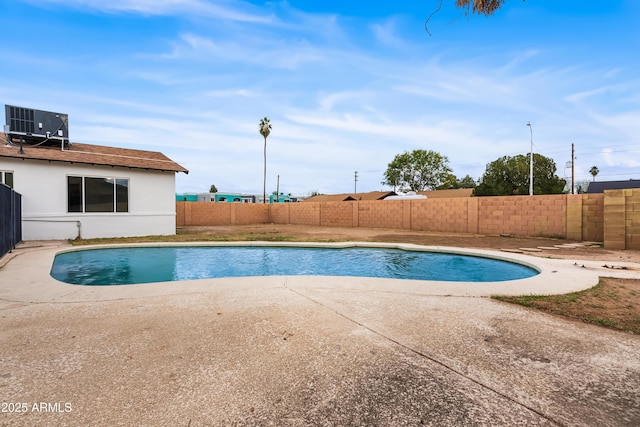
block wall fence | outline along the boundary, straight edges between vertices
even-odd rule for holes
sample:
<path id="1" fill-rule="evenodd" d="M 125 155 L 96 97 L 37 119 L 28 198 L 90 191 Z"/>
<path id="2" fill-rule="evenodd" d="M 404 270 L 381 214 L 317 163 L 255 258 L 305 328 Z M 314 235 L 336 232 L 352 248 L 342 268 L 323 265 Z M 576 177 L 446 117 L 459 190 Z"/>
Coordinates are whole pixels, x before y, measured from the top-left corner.
<path id="1" fill-rule="evenodd" d="M 271 204 L 176 202 L 176 226 L 213 226 L 263 224 L 267 223 L 341 227 L 386 228 L 407 230 L 490 235 L 505 234 L 534 237 L 555 237 L 573 240 L 604 242 L 604 247 L 612 249 L 640 249 L 640 189 L 609 190 L 602 194 L 481 197 L 415 200 L 326 202 L 314 202 Z"/>

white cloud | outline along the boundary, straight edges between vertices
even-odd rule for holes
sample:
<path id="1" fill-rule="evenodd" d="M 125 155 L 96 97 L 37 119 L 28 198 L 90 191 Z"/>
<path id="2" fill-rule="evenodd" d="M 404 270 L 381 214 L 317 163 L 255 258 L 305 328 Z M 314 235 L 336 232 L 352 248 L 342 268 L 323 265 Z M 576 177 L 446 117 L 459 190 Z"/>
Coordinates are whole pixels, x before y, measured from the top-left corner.
<path id="1" fill-rule="evenodd" d="M 222 98 L 243 97 L 255 97 L 260 96 L 260 94 L 251 90 L 247 89 L 227 89 L 223 90 L 214 90 L 206 92 L 205 95 L 215 98 Z"/>
<path id="2" fill-rule="evenodd" d="M 402 48 L 406 47 L 406 43 L 401 36 L 398 35 L 396 26 L 398 25 L 396 18 L 390 18 L 384 22 L 371 24 L 371 29 L 377 41 L 390 47 L 397 48 Z"/>
<path id="3" fill-rule="evenodd" d="M 149 58 L 176 61 L 187 61 L 207 63 L 238 64 L 248 64 L 264 68 L 277 68 L 294 69 L 306 64 L 320 62 L 327 56 L 327 52 L 323 52 L 304 41 L 297 41 L 292 43 L 278 42 L 269 42 L 250 36 L 239 37 L 232 40 L 228 39 L 217 39 L 213 37 L 198 35 L 191 33 L 183 33 L 172 44 L 171 51 L 158 55 L 144 55 Z"/>
<path id="4" fill-rule="evenodd" d="M 69 113 L 73 140 L 161 151 L 191 170 L 188 176 L 178 175 L 178 191 L 206 191 L 211 183 L 226 191 L 262 192 L 262 140 L 256 129 L 260 118 L 267 115 L 275 126 L 268 142 L 268 181 L 273 188 L 279 174 L 285 191 L 303 194 L 313 190 L 342 193 L 353 189 L 353 171 L 360 171 L 359 190 L 380 190 L 382 173 L 395 154 L 418 148 L 432 149 L 448 156 L 456 175 L 478 178 L 488 163 L 503 155 L 523 154 L 529 151 L 529 120 L 533 125 L 535 151 L 554 158 L 561 174 L 575 142 L 578 174 L 586 174 L 593 164 L 602 170 L 598 178 L 633 172 L 640 160 L 636 151 L 618 152 L 613 145 L 636 143 L 640 130 L 640 83 L 635 75 L 638 61 L 630 56 L 627 62 L 602 56 L 577 56 L 562 40 L 544 41 L 540 37 L 502 41 L 455 38 L 450 41 L 425 39 L 422 16 L 409 32 L 409 18 L 391 16 L 372 23 L 371 18 L 302 11 L 285 2 L 258 4 L 238 1 L 46 0 L 32 4 L 87 10 L 115 27 L 125 13 L 127 20 L 138 18 L 146 30 L 131 34 L 132 46 L 110 46 L 108 40 L 74 44 L 72 56 L 63 50 L 44 54 L 27 46 L 12 47 L 20 40 L 17 36 L 0 47 L 0 52 L 9 59 L 0 78 L 0 96 L 9 103 Z M 499 18 L 491 18 L 487 26 L 499 25 Z M 47 68 L 46 82 L 38 68 Z"/>
<path id="5" fill-rule="evenodd" d="M 200 0 L 82 0 L 23 0 L 36 6 L 49 5 L 55 5 L 89 11 L 93 10 L 101 12 L 114 13 L 134 13 L 146 15 L 180 15 L 205 16 L 223 20 L 251 23 L 269 23 L 273 21 L 273 16 L 261 13 L 261 9 L 251 6 L 249 2 L 231 1 L 218 1 L 214 3 Z"/>
<path id="6" fill-rule="evenodd" d="M 605 161 L 607 166 L 633 168 L 640 167 L 640 151 L 636 149 L 637 150 L 621 150 L 617 152 L 610 148 L 606 148 L 602 150 L 601 155 L 602 159 Z M 633 151 L 635 153 L 635 157 L 630 156 L 629 153 Z"/>

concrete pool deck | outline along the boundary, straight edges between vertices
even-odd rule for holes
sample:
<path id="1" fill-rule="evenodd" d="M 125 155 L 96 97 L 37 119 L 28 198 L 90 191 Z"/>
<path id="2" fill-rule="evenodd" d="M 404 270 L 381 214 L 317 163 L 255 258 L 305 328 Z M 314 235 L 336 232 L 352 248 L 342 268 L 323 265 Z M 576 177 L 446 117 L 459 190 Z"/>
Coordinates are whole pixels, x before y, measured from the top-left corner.
<path id="1" fill-rule="evenodd" d="M 135 297 L 167 295 L 210 288 L 211 284 L 232 284 L 237 282 L 293 283 L 300 287 L 316 287 L 318 283 L 352 289 L 366 290 L 374 288 L 410 292 L 421 295 L 460 296 L 474 296 L 543 294 L 562 294 L 587 289 L 597 284 L 600 276 L 605 274 L 609 277 L 640 278 L 640 263 L 620 262 L 615 264 L 629 269 L 604 269 L 602 261 L 541 258 L 518 253 L 506 253 L 501 251 L 397 243 L 349 242 L 324 243 L 288 242 L 277 243 L 265 242 L 203 242 L 75 246 L 69 245 L 65 242 L 48 242 L 43 245 L 25 249 L 25 255 L 19 249 L 13 262 L 0 273 L 4 283 L 16 285 L 0 288 L 0 298 L 10 290 L 13 301 L 36 302 L 64 302 L 117 299 L 125 297 Z M 337 248 L 360 247 L 393 248 L 409 250 L 420 250 L 485 256 L 490 258 L 517 262 L 538 269 L 541 273 L 528 279 L 499 282 L 462 282 L 399 280 L 395 279 L 303 276 L 288 276 L 229 278 L 106 287 L 89 287 L 66 284 L 52 278 L 49 273 L 55 255 L 60 252 L 100 248 L 123 247 L 146 247 L 168 246 L 275 246 Z"/>
<path id="2" fill-rule="evenodd" d="M 637 264 L 623 263 L 629 270 L 605 270 L 602 262 L 538 258 L 528 255 L 453 248 L 456 252 L 490 255 L 536 265 L 542 274 L 517 281 L 489 283 L 426 282 L 402 280 L 298 276 L 219 279 L 106 287 L 87 287 L 60 283 L 48 275 L 55 254 L 70 247 L 62 242 L 17 250 L 0 271 L 0 389 L 3 403 L 26 403 L 27 412 L 0 412 L 0 425 L 413 425 L 640 425 L 640 337 L 552 316 L 485 298 L 493 294 L 559 294 L 588 288 L 596 284 L 599 276 L 640 278 Z M 388 247 L 421 248 L 415 245 L 375 244 Z"/>

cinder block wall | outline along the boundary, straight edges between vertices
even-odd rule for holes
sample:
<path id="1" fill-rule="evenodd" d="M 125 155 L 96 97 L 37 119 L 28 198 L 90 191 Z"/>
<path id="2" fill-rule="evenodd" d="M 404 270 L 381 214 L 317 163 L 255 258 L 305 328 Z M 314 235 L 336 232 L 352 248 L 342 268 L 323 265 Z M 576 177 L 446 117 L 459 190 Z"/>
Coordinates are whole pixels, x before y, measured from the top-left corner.
<path id="1" fill-rule="evenodd" d="M 615 249 L 632 249 L 636 250 L 640 249 L 640 189 L 626 189 L 624 190 L 613 190 L 605 191 L 604 204 L 604 240 L 606 248 Z"/>
<path id="2" fill-rule="evenodd" d="M 594 241 L 599 242 L 604 240 L 604 206 L 605 194 L 584 194 L 582 200 L 582 240 L 587 241 Z"/>
<path id="3" fill-rule="evenodd" d="M 256 224 L 269 222 L 269 205 L 265 204 L 198 202 L 190 202 L 178 201 L 176 204 L 176 226 L 207 226 Z"/>
<path id="4" fill-rule="evenodd" d="M 626 249 L 626 236 L 625 232 L 626 218 L 626 209 L 625 190 L 611 190 L 606 193 L 604 204 L 606 215 L 604 223 L 604 236 L 607 247 L 611 249 Z"/>
<path id="5" fill-rule="evenodd" d="M 438 199 L 415 200 L 411 201 L 411 229 L 421 231 L 447 232 L 458 233 L 476 233 L 475 226 L 470 230 L 469 218 L 470 214 L 477 219 L 477 210 L 470 211 L 468 202 L 472 199 L 462 198 L 436 198 Z"/>
<path id="6" fill-rule="evenodd" d="M 628 190 L 623 190 L 625 195 L 625 233 L 626 249 L 640 250 L 640 189 L 630 189 Z"/>
<path id="7" fill-rule="evenodd" d="M 303 225 L 311 225 L 320 226 L 320 213 L 321 203 L 289 203 L 288 206 L 290 214 L 289 221 L 290 224 Z"/>
<path id="8" fill-rule="evenodd" d="M 409 218 L 405 218 L 405 210 L 408 211 L 406 215 L 410 215 L 410 205 L 411 201 L 373 201 L 369 200 L 356 202 L 358 219 L 358 226 L 365 228 L 388 228 L 405 229 L 410 227 Z"/>
<path id="9" fill-rule="evenodd" d="M 319 210 L 320 222 L 320 226 L 339 227 L 357 227 L 357 221 L 354 225 L 354 202 L 326 202 L 320 204 Z"/>
<path id="10" fill-rule="evenodd" d="M 509 234 L 527 236 L 567 237 L 566 215 L 567 211 L 567 195 L 546 195 L 541 196 L 484 197 L 478 198 L 479 204 L 478 234 Z"/>
<path id="11" fill-rule="evenodd" d="M 231 211 L 231 224 L 237 225 L 258 224 L 269 222 L 270 214 L 270 204 L 238 203 L 227 203 L 232 206 Z M 210 203 L 213 204 L 220 204 L 218 203 Z"/>
<path id="12" fill-rule="evenodd" d="M 605 247 L 640 247 L 640 190 L 623 190 L 598 194 L 454 198 L 396 201 L 356 201 L 342 202 L 262 204 L 185 202 L 176 202 L 177 225 L 234 225 L 268 223 L 342 227 L 388 228 L 409 230 L 493 235 L 498 234 L 510 234 L 522 236 L 536 236 L 559 237 L 578 240 L 605 241 Z"/>
<path id="13" fill-rule="evenodd" d="M 292 203 L 280 203 L 276 204 L 268 204 L 270 211 L 269 218 L 269 222 L 277 224 L 290 224 L 290 210 L 289 206 Z"/>

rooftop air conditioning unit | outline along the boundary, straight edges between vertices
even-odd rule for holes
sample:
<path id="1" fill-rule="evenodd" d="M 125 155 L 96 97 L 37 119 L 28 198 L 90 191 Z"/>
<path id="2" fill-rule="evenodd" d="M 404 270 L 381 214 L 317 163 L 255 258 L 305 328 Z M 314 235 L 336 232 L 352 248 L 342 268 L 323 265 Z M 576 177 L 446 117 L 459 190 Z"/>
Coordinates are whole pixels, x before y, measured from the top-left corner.
<path id="1" fill-rule="evenodd" d="M 5 132 L 9 134 L 14 140 L 16 136 L 22 138 L 26 143 L 36 144 L 59 145 L 61 142 L 67 145 L 69 141 L 68 118 L 67 114 L 44 111 L 16 106 L 5 105 L 6 121 Z"/>

